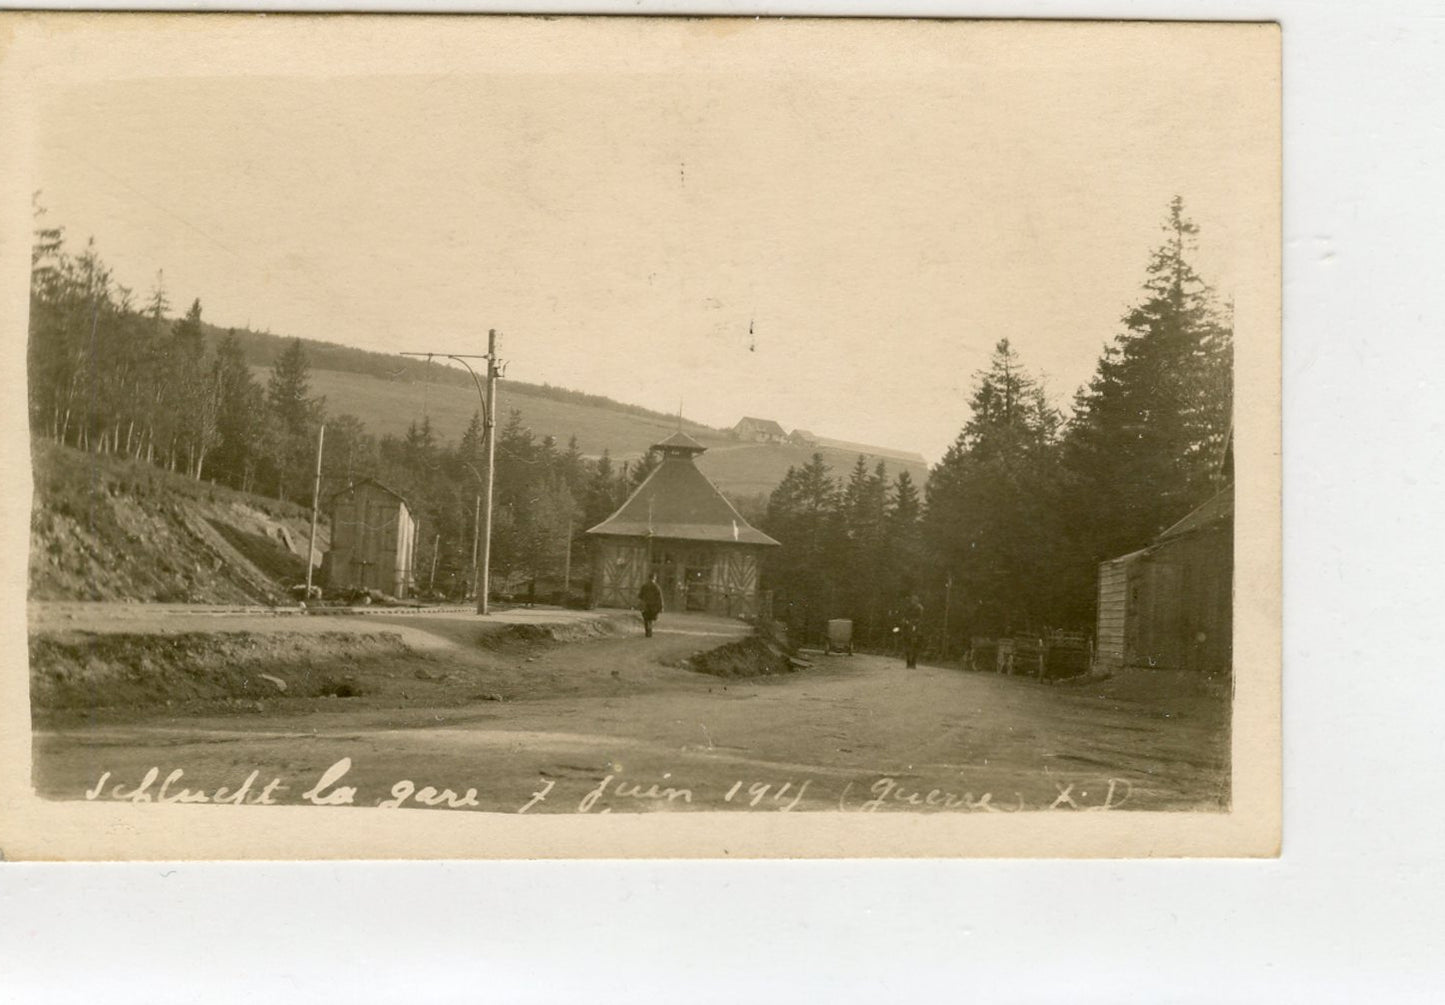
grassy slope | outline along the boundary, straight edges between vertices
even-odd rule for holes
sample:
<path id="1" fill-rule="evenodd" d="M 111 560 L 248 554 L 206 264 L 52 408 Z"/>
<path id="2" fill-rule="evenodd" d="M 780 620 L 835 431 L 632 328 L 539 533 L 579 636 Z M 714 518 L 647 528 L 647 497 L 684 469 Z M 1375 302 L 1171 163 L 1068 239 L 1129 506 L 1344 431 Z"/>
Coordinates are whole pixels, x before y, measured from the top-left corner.
<path id="1" fill-rule="evenodd" d="M 480 405 L 474 388 L 404 380 L 391 381 L 360 374 L 314 369 L 311 376 L 312 392 L 326 397 L 328 415 L 350 413 L 362 419 L 372 433 L 402 435 L 410 424 L 429 416 L 434 430 L 445 441 L 458 439 Z M 504 381 L 499 384 L 498 403 L 499 423 L 514 408 L 522 413 L 524 422 L 539 436 L 551 433 L 562 445 L 575 432 L 583 454 L 599 455 L 605 447 L 616 457 L 637 456 L 651 444 L 675 431 L 677 422 L 531 395 L 523 388 Z M 717 431 L 685 422 L 684 429 L 708 445 L 726 441 Z M 264 382 L 267 375 L 263 370 L 257 377 Z"/>
<path id="2" fill-rule="evenodd" d="M 326 396 L 329 415 L 348 413 L 361 417 L 373 433 L 399 435 L 427 414 L 441 439 L 452 440 L 460 436 L 478 406 L 475 389 L 402 380 L 390 381 L 360 374 L 323 370 L 312 370 L 312 392 Z M 552 434 L 562 444 L 574 433 L 584 454 L 599 455 L 605 448 L 618 460 L 635 457 L 676 429 L 676 422 L 593 406 L 560 401 L 529 394 L 525 388 L 502 382 L 498 396 L 499 418 L 515 407 L 537 435 Z M 742 444 L 709 427 L 684 422 L 684 429 L 710 449 L 699 459 L 699 466 L 721 489 L 736 495 L 766 495 L 779 483 L 789 467 L 806 465 L 815 449 L 788 445 Z M 824 447 L 818 450 L 839 477 L 846 475 L 859 456 L 856 451 Z M 919 486 L 928 477 L 926 467 L 882 457 L 892 475 L 906 467 Z"/>

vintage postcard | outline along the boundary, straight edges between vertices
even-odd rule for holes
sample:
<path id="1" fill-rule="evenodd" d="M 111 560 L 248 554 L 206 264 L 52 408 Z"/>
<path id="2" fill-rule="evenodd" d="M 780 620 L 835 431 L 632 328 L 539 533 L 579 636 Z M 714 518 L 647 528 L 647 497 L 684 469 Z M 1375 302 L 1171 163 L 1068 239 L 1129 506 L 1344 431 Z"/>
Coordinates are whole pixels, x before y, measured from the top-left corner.
<path id="1" fill-rule="evenodd" d="M 5 353 L 5 648 L 0 671 L 0 851 L 7 859 L 913 856 L 1271 856 L 1280 844 L 1280 30 L 1266 24 L 49 13 L 0 15 Z"/>

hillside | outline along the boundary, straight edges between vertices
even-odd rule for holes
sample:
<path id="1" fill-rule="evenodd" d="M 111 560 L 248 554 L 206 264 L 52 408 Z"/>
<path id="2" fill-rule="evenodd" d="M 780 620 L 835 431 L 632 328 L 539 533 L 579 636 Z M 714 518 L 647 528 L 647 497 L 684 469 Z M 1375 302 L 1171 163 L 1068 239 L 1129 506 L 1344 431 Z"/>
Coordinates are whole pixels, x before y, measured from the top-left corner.
<path id="1" fill-rule="evenodd" d="M 399 377 L 390 380 L 369 375 L 312 368 L 312 393 L 325 396 L 329 415 L 351 414 L 361 417 L 373 434 L 403 435 L 409 425 L 427 416 L 442 440 L 458 438 L 479 406 L 476 391 L 469 379 L 465 387 Z M 676 417 L 650 416 L 628 409 L 566 401 L 537 393 L 533 386 L 503 380 L 498 386 L 498 417 L 514 409 L 538 436 L 552 434 L 561 444 L 574 434 L 584 455 L 597 456 L 606 448 L 617 461 L 635 458 L 677 428 Z M 905 468 L 920 487 L 927 478 L 927 466 L 920 460 L 902 460 L 893 452 L 857 444 L 808 446 L 742 443 L 715 429 L 685 421 L 683 428 L 710 449 L 699 458 L 699 467 L 723 490 L 735 495 L 767 495 L 781 480 L 790 466 L 805 465 L 816 450 L 841 478 L 851 470 L 861 452 L 869 457 L 870 466 L 882 458 L 893 475 Z M 256 376 L 264 382 L 269 372 L 261 369 Z"/>
<path id="2" fill-rule="evenodd" d="M 425 359 L 371 351 L 310 339 L 299 339 L 314 370 L 373 377 L 382 381 L 474 389 L 473 379 L 456 364 L 443 360 L 429 362 Z M 676 424 L 675 416 L 593 394 L 544 384 L 510 381 L 510 385 L 531 397 L 593 407 Z M 293 338 L 242 329 L 223 329 L 210 325 L 202 325 L 212 344 L 230 331 L 235 335 L 248 361 L 253 367 L 270 369 Z"/>
<path id="3" fill-rule="evenodd" d="M 457 387 L 402 380 L 381 380 L 367 375 L 312 369 L 311 391 L 327 396 L 327 413 L 360 416 L 373 433 L 405 434 L 406 427 L 428 415 L 441 439 L 456 439 L 477 410 L 477 392 L 473 386 Z M 861 452 L 872 466 L 881 460 L 894 475 L 905 467 L 919 486 L 929 478 L 921 457 L 912 462 L 864 445 L 820 445 L 810 449 L 783 443 L 741 443 L 718 430 L 683 421 L 683 429 L 708 448 L 697 464 L 723 491 L 736 495 L 767 495 L 793 466 L 805 465 L 817 451 L 840 478 L 852 469 Z M 645 417 L 632 412 L 541 397 L 524 384 L 501 381 L 497 395 L 497 415 L 502 416 L 514 408 L 538 437 L 550 434 L 563 443 L 575 433 L 581 452 L 594 457 L 607 449 L 618 462 L 638 456 L 678 427 L 677 419 Z"/>
<path id="4" fill-rule="evenodd" d="M 147 464 L 82 452 L 39 439 L 33 440 L 34 500 L 31 517 L 29 587 L 30 599 L 58 601 L 143 601 L 233 604 L 272 602 L 284 596 L 286 586 L 304 579 L 310 512 L 292 504 L 246 494 L 172 474 Z M 318 528 L 317 553 L 325 552 L 329 536 L 324 524 Z"/>
<path id="5" fill-rule="evenodd" d="M 311 379 L 312 393 L 325 396 L 328 415 L 351 414 L 361 418 L 373 434 L 403 435 L 410 424 L 429 416 L 434 432 L 445 441 L 458 439 L 479 407 L 478 395 L 469 377 L 465 387 L 403 378 L 390 380 L 354 373 L 312 368 Z M 498 420 L 503 423 L 512 408 L 522 413 L 523 421 L 540 437 L 551 433 L 562 445 L 575 433 L 582 453 L 594 457 L 607 448 L 617 459 L 640 455 L 647 447 L 677 429 L 677 418 L 651 417 L 595 404 L 581 404 L 538 395 L 527 385 L 504 381 L 498 383 Z M 709 445 L 727 440 L 720 432 L 685 421 L 684 429 Z M 256 377 L 264 383 L 270 371 L 261 370 Z"/>
<path id="6" fill-rule="evenodd" d="M 302 339 L 312 368 L 312 393 L 326 397 L 329 415 L 354 414 L 376 435 L 400 435 L 426 415 L 443 441 L 458 438 L 479 406 L 474 383 L 464 371 L 444 364 Z M 584 455 L 597 456 L 607 449 L 617 462 L 637 458 L 651 445 L 678 428 L 678 417 L 583 392 L 507 379 L 498 384 L 498 414 L 500 422 L 515 408 L 537 436 L 553 435 L 563 445 L 574 434 Z M 918 454 L 820 437 L 818 447 L 740 443 L 721 430 L 684 420 L 681 427 L 709 448 L 698 464 L 721 489 L 735 496 L 767 495 L 781 480 L 790 466 L 806 464 L 814 452 L 820 452 L 838 477 L 846 476 L 862 453 L 871 465 L 883 459 L 892 475 L 906 468 L 920 488 L 927 478 L 927 464 Z M 265 383 L 272 365 L 290 339 L 239 329 L 236 333 L 259 380 Z M 221 329 L 209 328 L 210 338 L 220 337 Z"/>

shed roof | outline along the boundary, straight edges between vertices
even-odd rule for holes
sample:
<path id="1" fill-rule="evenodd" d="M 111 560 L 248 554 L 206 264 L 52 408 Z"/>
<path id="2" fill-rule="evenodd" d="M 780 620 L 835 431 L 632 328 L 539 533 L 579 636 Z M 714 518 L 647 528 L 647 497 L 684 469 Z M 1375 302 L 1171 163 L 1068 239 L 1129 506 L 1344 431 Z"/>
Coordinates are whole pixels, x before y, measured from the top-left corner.
<path id="1" fill-rule="evenodd" d="M 1234 500 L 1232 486 L 1221 491 L 1177 522 L 1162 532 L 1156 540 L 1160 542 L 1200 531 L 1227 520 L 1232 520 L 1234 514 L 1233 505 Z"/>
<path id="2" fill-rule="evenodd" d="M 366 485 L 372 485 L 393 496 L 409 507 L 409 503 L 405 496 L 376 479 L 368 477 L 355 482 L 338 491 L 331 494 L 329 500 L 333 501 L 339 497 Z"/>
<path id="3" fill-rule="evenodd" d="M 666 456 L 660 464 L 611 517 L 589 530 L 588 534 L 662 538 L 775 546 L 778 542 L 750 525 L 696 466 L 689 455 L 680 451 Z"/>

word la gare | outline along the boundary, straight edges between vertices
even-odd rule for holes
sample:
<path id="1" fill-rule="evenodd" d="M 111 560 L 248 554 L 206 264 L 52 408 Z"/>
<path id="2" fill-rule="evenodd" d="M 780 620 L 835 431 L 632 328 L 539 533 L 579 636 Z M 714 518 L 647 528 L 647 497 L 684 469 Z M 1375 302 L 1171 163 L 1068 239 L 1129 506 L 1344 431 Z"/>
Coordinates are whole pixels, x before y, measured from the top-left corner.
<path id="1" fill-rule="evenodd" d="M 161 769 L 152 766 L 134 787 L 111 783 L 112 773 L 107 770 L 85 794 L 87 800 L 105 799 L 135 803 L 199 803 L 245 805 L 277 805 L 276 795 L 290 789 L 277 776 L 258 789 L 260 770 L 253 770 L 237 788 L 222 786 L 210 791 L 182 786 L 183 769 L 174 769 L 157 785 Z M 390 788 L 390 797 L 375 802 L 379 808 L 399 808 L 409 803 L 431 807 L 464 808 L 479 806 L 476 789 L 470 788 L 460 795 L 452 789 L 437 789 L 431 786 L 417 787 L 412 780 L 400 780 Z M 352 767 L 352 760 L 345 756 L 328 767 L 314 784 L 300 795 L 300 801 L 319 806 L 356 805 L 357 787 L 341 783 Z"/>

